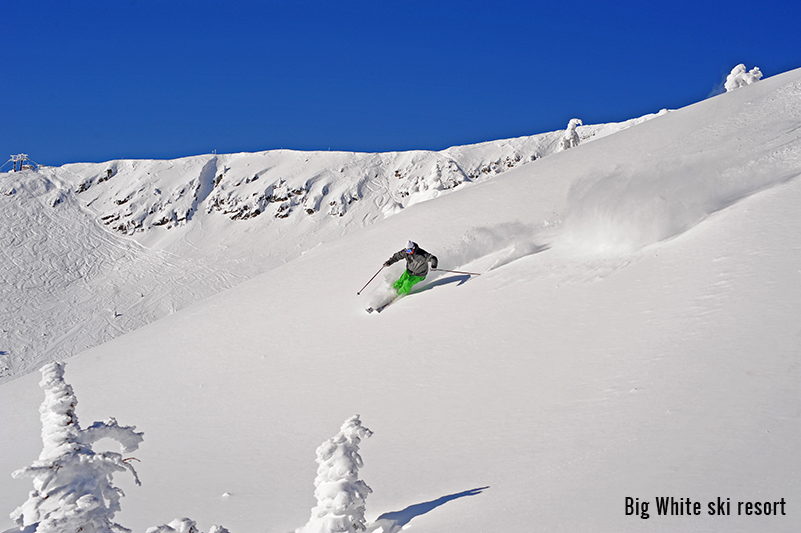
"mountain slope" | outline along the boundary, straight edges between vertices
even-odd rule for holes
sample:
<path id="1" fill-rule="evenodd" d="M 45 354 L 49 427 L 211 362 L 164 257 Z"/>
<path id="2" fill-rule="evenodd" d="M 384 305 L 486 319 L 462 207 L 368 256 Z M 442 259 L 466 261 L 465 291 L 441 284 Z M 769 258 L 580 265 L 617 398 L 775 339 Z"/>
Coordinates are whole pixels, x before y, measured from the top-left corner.
<path id="1" fill-rule="evenodd" d="M 297 257 L 306 250 L 400 211 L 406 207 L 488 179 L 557 151 L 562 131 L 453 148 L 438 152 L 418 151 L 376 154 L 277 150 L 252 154 L 204 155 L 169 161 L 127 160 L 77 164 L 0 175 L 0 210 L 3 224 L 2 253 L 9 267 L 0 276 L 0 323 L 0 382 L 7 380 L 137 328 Z M 622 123 L 581 127 L 578 132 L 585 141 L 597 139 L 654 117 L 650 115 Z"/>
<path id="2" fill-rule="evenodd" d="M 143 487 L 120 481 L 127 494 L 118 521 L 137 531 L 186 515 L 196 519 L 203 531 L 220 522 L 233 531 L 289 531 L 304 524 L 313 505 L 314 449 L 356 412 L 375 435 L 362 445 L 362 478 L 374 489 L 367 501 L 369 521 L 406 509 L 411 526 L 422 531 L 667 531 L 795 531 L 801 494 L 801 463 L 795 450 L 801 431 L 799 299 L 801 295 L 801 223 L 796 210 L 801 197 L 801 71 L 794 71 L 669 114 L 408 209 L 309 250 L 295 260 L 69 360 L 67 377 L 79 398 L 78 414 L 86 421 L 112 416 L 145 432 L 137 466 Z M 478 277 L 434 273 L 418 291 L 377 316 L 362 310 L 400 270 L 385 270 L 365 297 L 354 294 L 409 237 L 439 256 L 441 268 L 482 272 Z M 0 471 L 28 465 L 38 452 L 38 376 L 28 375 L 0 386 L 0 416 L 8 422 Z M 691 498 L 704 506 L 701 516 L 656 516 L 653 503 L 649 520 L 625 515 L 625 497 L 653 502 L 658 495 Z M 706 504 L 718 497 L 739 501 L 788 501 L 788 516 L 708 516 Z M 23 480 L 0 484 L 0 501 L 21 502 L 29 488 Z"/>

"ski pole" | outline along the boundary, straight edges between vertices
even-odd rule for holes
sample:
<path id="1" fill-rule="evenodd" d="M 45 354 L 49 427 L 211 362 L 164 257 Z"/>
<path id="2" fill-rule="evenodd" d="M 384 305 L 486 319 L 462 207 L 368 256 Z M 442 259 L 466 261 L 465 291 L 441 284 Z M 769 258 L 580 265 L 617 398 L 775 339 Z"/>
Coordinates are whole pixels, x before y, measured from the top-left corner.
<path id="1" fill-rule="evenodd" d="M 382 265 L 381 269 L 379 269 L 376 273 L 367 283 L 364 287 L 357 292 L 357 295 L 361 295 L 360 294 L 377 276 L 385 267 Z"/>
<path id="2" fill-rule="evenodd" d="M 467 272 L 450 270 L 436 268 L 432 268 L 431 270 L 436 271 L 448 272 L 453 273 L 469 275 L 480 275 L 482 274 L 476 273 Z"/>

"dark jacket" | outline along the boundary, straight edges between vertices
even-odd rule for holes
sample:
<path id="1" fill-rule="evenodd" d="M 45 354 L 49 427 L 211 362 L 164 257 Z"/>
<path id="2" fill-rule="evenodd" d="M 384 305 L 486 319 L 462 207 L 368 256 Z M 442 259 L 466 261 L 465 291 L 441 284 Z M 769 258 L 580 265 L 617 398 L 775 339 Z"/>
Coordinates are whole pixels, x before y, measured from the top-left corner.
<path id="1" fill-rule="evenodd" d="M 414 248 L 414 252 L 410 254 L 406 252 L 406 249 L 401 250 L 391 256 L 385 264 L 387 266 L 406 258 L 406 270 L 412 275 L 424 277 L 428 274 L 428 262 L 431 262 L 431 268 L 437 268 L 438 262 L 437 257 L 427 252 L 415 244 Z"/>

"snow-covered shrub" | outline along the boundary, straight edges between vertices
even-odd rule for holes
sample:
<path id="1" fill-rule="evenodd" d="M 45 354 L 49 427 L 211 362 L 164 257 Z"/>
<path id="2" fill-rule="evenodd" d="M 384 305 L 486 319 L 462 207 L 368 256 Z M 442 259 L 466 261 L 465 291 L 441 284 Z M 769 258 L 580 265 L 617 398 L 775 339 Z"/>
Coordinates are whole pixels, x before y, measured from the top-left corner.
<path id="1" fill-rule="evenodd" d="M 145 533 L 202 533 L 197 529 L 196 522 L 188 518 L 184 518 L 180 519 L 176 519 L 169 523 L 164 525 L 148 528 Z M 221 526 L 214 525 L 208 533 L 229 533 L 227 529 Z"/>
<path id="2" fill-rule="evenodd" d="M 724 86 L 727 92 L 731 91 L 737 88 L 754 83 L 762 78 L 762 74 L 759 68 L 755 67 L 747 72 L 744 64 L 738 64 L 730 73 L 727 78 Z"/>
<path id="3" fill-rule="evenodd" d="M 370 437 L 373 432 L 362 426 L 358 414 L 344 422 L 339 433 L 325 442 L 316 450 L 318 467 L 315 483 L 315 495 L 318 505 L 312 509 L 311 517 L 306 526 L 298 529 L 295 533 L 353 533 L 365 530 L 365 499 L 372 490 L 364 481 L 358 479 L 358 472 L 363 463 L 358 451 L 361 439 Z"/>
<path id="4" fill-rule="evenodd" d="M 113 473 L 121 471 L 130 471 L 138 485 L 140 481 L 134 469 L 118 452 L 95 453 L 91 445 L 100 439 L 109 438 L 116 440 L 121 446 L 121 451 L 127 453 L 137 449 L 143 438 L 143 433 L 135 431 L 135 426 L 120 426 L 113 417 L 103 422 L 97 422 L 85 429 L 81 429 L 75 411 L 77 399 L 71 386 L 63 380 L 64 368 L 61 363 L 51 363 L 41 368 L 43 378 L 39 385 L 45 390 L 45 399 L 40 408 L 43 448 L 38 460 L 28 467 L 15 471 L 13 477 L 32 477 L 34 488 L 25 502 L 11 514 L 11 518 L 22 528 L 40 533 L 106 533 L 115 530 L 130 531 L 111 520 L 119 509 L 123 492 L 112 484 Z"/>
<path id="5" fill-rule="evenodd" d="M 560 142 L 560 150 L 563 151 L 578 146 L 580 140 L 576 129 L 578 125 L 583 125 L 583 122 L 579 119 L 574 118 L 570 120 L 567 128 Z"/>

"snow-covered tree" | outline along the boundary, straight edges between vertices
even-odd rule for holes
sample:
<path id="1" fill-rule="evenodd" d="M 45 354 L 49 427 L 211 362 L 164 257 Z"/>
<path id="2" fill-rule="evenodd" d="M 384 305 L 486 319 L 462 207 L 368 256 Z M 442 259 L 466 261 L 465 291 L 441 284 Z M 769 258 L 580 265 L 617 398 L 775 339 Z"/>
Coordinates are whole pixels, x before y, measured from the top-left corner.
<path id="1" fill-rule="evenodd" d="M 358 451 L 361 439 L 370 437 L 373 433 L 362 425 L 358 414 L 344 422 L 339 433 L 325 442 L 316 450 L 318 467 L 315 483 L 315 495 L 318 505 L 312 509 L 310 521 L 302 528 L 298 529 L 295 533 L 354 533 L 366 530 L 365 517 L 365 506 L 366 498 L 372 491 L 364 481 L 358 479 L 358 472 L 363 463 Z"/>
<path id="2" fill-rule="evenodd" d="M 111 438 L 120 444 L 122 452 L 128 453 L 138 448 L 143 439 L 143 433 L 135 431 L 135 426 L 120 426 L 113 417 L 103 422 L 97 422 L 85 429 L 81 429 L 75 411 L 77 399 L 71 386 L 64 381 L 64 363 L 51 363 L 41 368 L 43 378 L 40 384 L 45 393 L 45 399 L 40 408 L 43 448 L 38 460 L 30 466 L 13 472 L 13 478 L 32 477 L 34 488 L 25 502 L 10 515 L 21 528 L 40 533 L 107 533 L 115 530 L 130 531 L 112 520 L 115 513 L 120 510 L 120 502 L 123 492 L 112 484 L 113 473 L 123 471 L 131 472 L 137 484 L 141 484 L 135 470 L 121 454 L 112 452 L 95 453 L 91 445 L 100 439 Z"/>
<path id="3" fill-rule="evenodd" d="M 730 73 L 727 78 L 724 86 L 727 92 L 731 91 L 737 88 L 754 83 L 762 78 L 762 74 L 759 68 L 755 67 L 747 72 L 744 64 L 738 64 Z"/>
<path id="4" fill-rule="evenodd" d="M 168 524 L 163 525 L 150 528 L 146 530 L 146 533 L 201 533 L 196 526 L 196 522 L 188 518 L 183 518 L 181 519 L 176 519 Z M 221 526 L 214 525 L 208 533 L 229 533 L 227 529 Z"/>
<path id="5" fill-rule="evenodd" d="M 580 140 L 576 129 L 578 125 L 583 125 L 583 122 L 579 119 L 575 118 L 570 120 L 567 128 L 560 142 L 560 150 L 563 151 L 578 146 Z"/>

